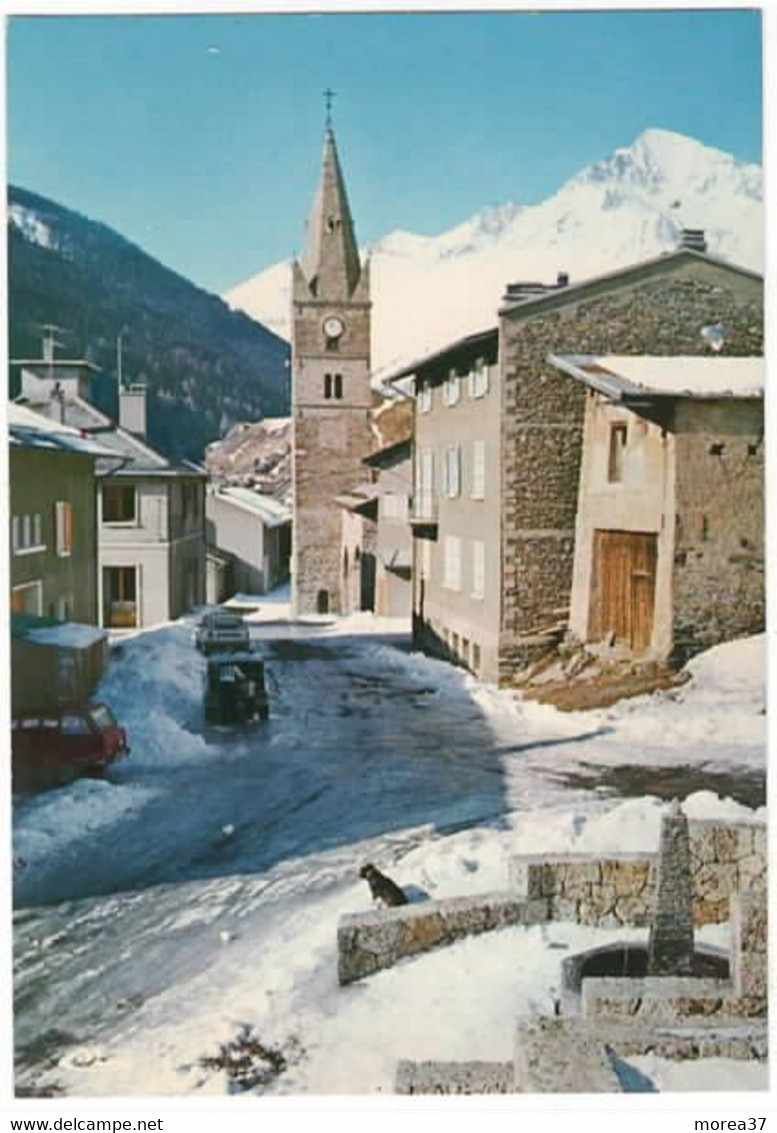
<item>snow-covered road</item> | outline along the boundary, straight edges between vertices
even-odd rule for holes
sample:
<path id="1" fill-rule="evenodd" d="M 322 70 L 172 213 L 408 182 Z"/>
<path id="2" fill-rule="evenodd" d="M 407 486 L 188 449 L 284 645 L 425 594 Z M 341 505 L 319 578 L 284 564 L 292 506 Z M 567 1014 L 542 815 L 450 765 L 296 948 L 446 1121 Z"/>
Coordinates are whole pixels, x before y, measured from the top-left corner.
<path id="1" fill-rule="evenodd" d="M 147 1063 L 148 1029 L 181 1027 L 199 1052 L 209 1043 L 187 1016 L 240 1018 L 248 973 L 252 1011 L 279 1020 L 332 1011 L 321 1003 L 337 1000 L 333 955 L 338 915 L 369 904 L 357 869 L 368 858 L 388 867 L 401 882 L 440 897 L 503 885 L 505 854 L 513 849 L 572 845 L 598 821 L 598 843 L 621 849 L 653 847 L 660 807 L 657 799 L 620 803 L 594 783 L 569 785 L 569 773 L 580 765 L 705 768 L 763 774 L 762 645 L 743 643 L 721 661 L 708 654 L 692 684 L 671 695 L 647 698 L 599 711 L 565 715 L 545 706 L 522 704 L 448 665 L 409 654 L 406 637 L 364 633 L 365 626 L 257 625 L 252 632 L 267 661 L 272 719 L 248 735 L 203 732 L 201 697 L 203 660 L 192 646 L 192 623 L 184 621 L 123 643 L 101 692 L 129 728 L 133 752 L 108 783 L 81 781 L 64 790 L 16 802 L 14 851 L 16 864 L 16 1043 L 22 1058 L 21 1081 L 38 1082 L 56 1065 L 56 1080 L 82 1092 L 154 1092 L 114 1059 L 107 1073 L 95 1051 L 133 1043 L 145 1075 L 161 1057 L 157 1088 L 166 1092 L 202 1088 L 179 1070 L 185 1042 L 167 1039 Z M 321 1090 L 321 1064 L 285 1081 L 285 1089 Z M 381 1047 L 379 1062 L 376 1081 L 390 1082 L 390 1060 Z M 718 809 L 735 805 L 710 798 Z"/>
<path id="2" fill-rule="evenodd" d="M 204 731 L 200 703 L 183 699 L 175 711 L 189 744 L 196 743 L 196 757 L 150 760 L 132 724 L 129 731 L 135 754 L 111 773 L 123 792 L 151 791 L 143 806 L 130 808 L 118 821 L 90 833 L 88 856 L 78 844 L 17 875 L 16 905 L 42 904 L 206 877 L 263 872 L 281 860 L 315 854 L 334 847 L 374 839 L 423 824 L 445 832 L 478 821 L 493 821 L 510 809 L 565 793 L 544 780 L 529 756 L 569 744 L 591 747 L 608 730 L 586 726 L 534 734 L 508 721 L 504 727 L 465 693 L 469 676 L 442 665 L 407 664 L 406 641 L 332 635 L 315 639 L 284 638 L 260 642 L 266 660 L 272 719 L 249 732 Z M 188 660 L 199 682 L 205 662 L 192 648 Z M 142 645 L 134 643 L 135 665 L 142 665 Z"/>

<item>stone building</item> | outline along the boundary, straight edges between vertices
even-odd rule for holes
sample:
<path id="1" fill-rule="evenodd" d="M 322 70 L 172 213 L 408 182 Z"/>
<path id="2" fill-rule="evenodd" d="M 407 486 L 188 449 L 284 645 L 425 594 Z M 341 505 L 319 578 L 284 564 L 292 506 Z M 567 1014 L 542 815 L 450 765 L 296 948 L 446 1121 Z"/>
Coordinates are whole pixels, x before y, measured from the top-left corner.
<path id="1" fill-rule="evenodd" d="M 711 328 L 725 327 L 725 339 L 720 345 L 720 356 L 757 356 L 763 353 L 763 277 L 713 257 L 697 247 L 681 245 L 677 251 L 596 278 L 526 298 L 509 290 L 500 313 L 502 498 L 501 535 L 504 557 L 499 675 L 507 679 L 546 646 L 540 631 L 555 620 L 570 602 L 586 392 L 584 386 L 567 378 L 546 360 L 549 353 L 709 356 Z"/>
<path id="2" fill-rule="evenodd" d="M 605 643 L 616 654 L 664 660 L 672 654 L 678 660 L 718 642 L 759 631 L 764 623 L 763 357 L 550 357 L 558 369 L 587 388 L 569 627 L 579 641 Z"/>
<path id="3" fill-rule="evenodd" d="M 466 337 L 392 375 L 392 382 L 412 376 L 415 385 L 414 594 L 415 639 L 426 648 L 457 659 L 488 679 L 506 681 L 548 648 L 549 633 L 568 623 L 587 390 L 548 361 L 549 354 L 696 356 L 760 356 L 763 352 L 763 280 L 759 275 L 709 256 L 698 243 L 572 286 L 562 273 L 554 285 L 515 285 L 508 288 L 496 328 Z M 676 625 L 685 650 L 704 647 Z M 479 394 L 478 372 L 485 372 L 485 392 Z M 688 586 L 696 591 L 693 571 L 687 572 Z"/>
<path id="4" fill-rule="evenodd" d="M 292 586 L 295 613 L 340 613 L 344 609 L 341 552 L 341 511 L 334 499 L 364 479 L 362 460 L 371 450 L 370 407 L 370 293 L 368 264 L 361 264 L 333 130 L 328 124 L 325 137 L 321 180 L 308 224 L 306 253 L 293 267 L 292 298 L 293 521 Z"/>

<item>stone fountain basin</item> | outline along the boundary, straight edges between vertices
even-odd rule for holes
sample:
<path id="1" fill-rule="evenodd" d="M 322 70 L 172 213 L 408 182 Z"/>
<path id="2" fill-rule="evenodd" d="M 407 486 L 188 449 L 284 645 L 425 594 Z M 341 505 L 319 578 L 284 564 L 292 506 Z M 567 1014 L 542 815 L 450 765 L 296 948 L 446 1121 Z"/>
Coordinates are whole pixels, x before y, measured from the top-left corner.
<path id="1" fill-rule="evenodd" d="M 648 947 L 645 941 L 620 941 L 577 953 L 564 959 L 561 966 L 561 995 L 564 1014 L 579 1014 L 581 1009 L 582 986 L 585 979 L 630 980 L 645 980 L 648 976 Z M 726 953 L 713 947 L 699 945 L 694 949 L 691 971 L 683 975 L 683 981 L 728 981 L 730 977 L 729 957 Z M 678 977 L 650 977 L 660 980 Z"/>

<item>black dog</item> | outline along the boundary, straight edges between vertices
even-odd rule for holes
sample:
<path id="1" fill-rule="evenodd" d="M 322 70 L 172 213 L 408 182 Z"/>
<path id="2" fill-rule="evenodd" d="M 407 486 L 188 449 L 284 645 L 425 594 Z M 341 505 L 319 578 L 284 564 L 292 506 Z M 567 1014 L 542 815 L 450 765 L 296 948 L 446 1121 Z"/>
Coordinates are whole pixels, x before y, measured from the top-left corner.
<path id="1" fill-rule="evenodd" d="M 408 898 L 400 887 L 393 881 L 382 873 L 373 864 L 367 863 L 360 870 L 360 876 L 367 881 L 374 901 L 385 906 L 400 906 L 408 903 Z"/>

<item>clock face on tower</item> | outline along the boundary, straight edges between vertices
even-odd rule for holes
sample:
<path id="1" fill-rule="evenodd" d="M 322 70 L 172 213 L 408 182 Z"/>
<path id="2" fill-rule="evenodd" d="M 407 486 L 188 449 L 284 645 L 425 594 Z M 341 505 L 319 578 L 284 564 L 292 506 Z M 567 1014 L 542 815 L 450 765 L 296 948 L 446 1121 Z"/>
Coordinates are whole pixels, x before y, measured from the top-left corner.
<path id="1" fill-rule="evenodd" d="M 325 319 L 323 326 L 324 332 L 327 338 L 334 341 L 338 340 L 342 335 L 345 329 L 344 324 L 340 318 L 336 316 L 330 316 Z"/>

